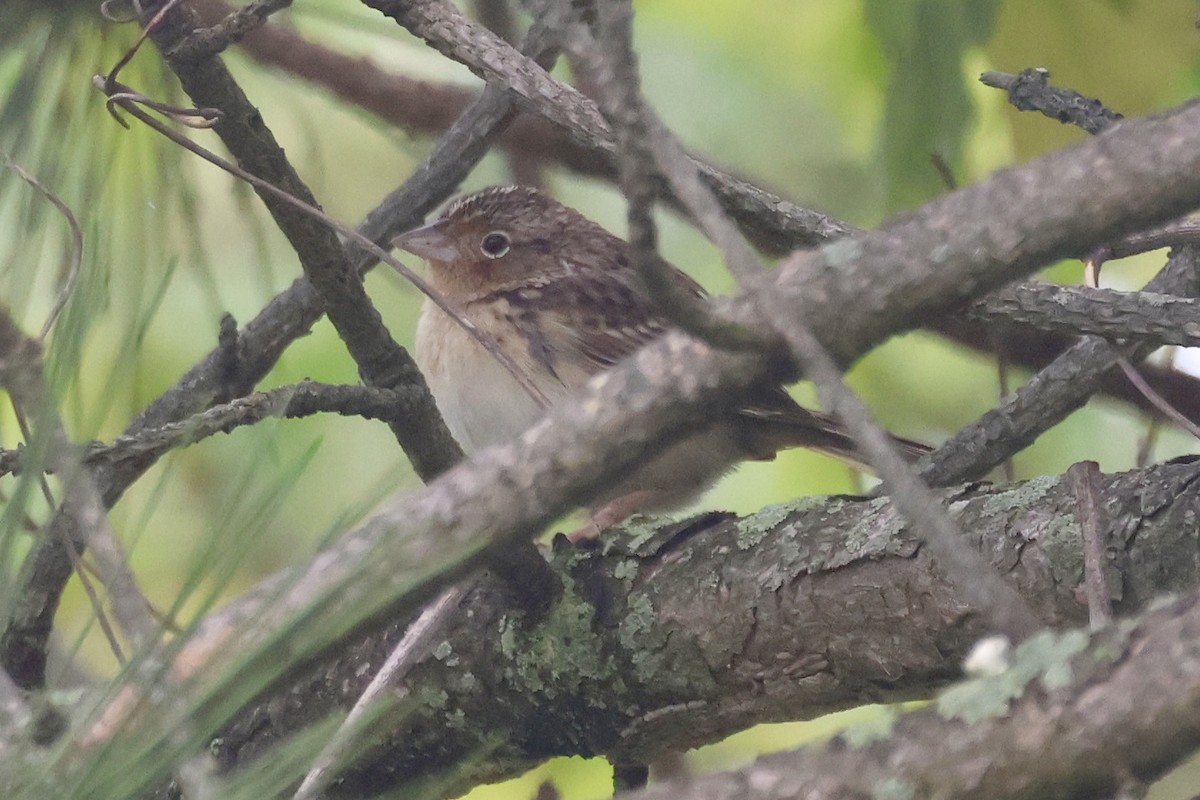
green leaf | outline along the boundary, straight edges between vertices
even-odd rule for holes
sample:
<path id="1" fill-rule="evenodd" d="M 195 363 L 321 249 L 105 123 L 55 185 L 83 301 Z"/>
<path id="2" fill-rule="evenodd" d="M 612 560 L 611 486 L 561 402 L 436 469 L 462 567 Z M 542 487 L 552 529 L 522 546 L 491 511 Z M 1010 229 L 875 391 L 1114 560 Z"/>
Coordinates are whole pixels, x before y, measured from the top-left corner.
<path id="1" fill-rule="evenodd" d="M 963 61 L 968 49 L 987 40 L 993 28 L 996 6 L 995 0 L 971 0 L 962 3 L 945 0 L 868 0 L 865 7 L 868 26 L 878 41 L 889 71 L 880 153 L 889 207 L 907 207 L 929 199 L 947 188 L 930 160 L 936 154 L 953 168 L 961 154 L 963 141 L 975 114 L 966 89 Z"/>

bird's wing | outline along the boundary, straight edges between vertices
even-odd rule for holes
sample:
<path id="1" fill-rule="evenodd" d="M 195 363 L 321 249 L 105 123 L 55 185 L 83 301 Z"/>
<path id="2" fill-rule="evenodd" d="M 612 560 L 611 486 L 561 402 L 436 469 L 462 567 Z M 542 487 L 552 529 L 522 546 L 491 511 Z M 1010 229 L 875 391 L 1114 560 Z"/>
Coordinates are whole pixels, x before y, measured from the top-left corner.
<path id="1" fill-rule="evenodd" d="M 616 268 L 600 270 L 560 259 L 558 270 L 516 288 L 507 288 L 500 292 L 508 302 L 513 322 L 524 334 L 529 344 L 530 355 L 554 372 L 565 385 L 574 387 L 596 373 L 608 368 L 649 342 L 662 336 L 669 326 L 650 300 L 640 280 L 622 257 Z M 680 285 L 702 297 L 704 292 L 692 279 L 667 265 Z"/>
<path id="2" fill-rule="evenodd" d="M 562 385 L 573 389 L 665 333 L 671 327 L 653 304 L 637 276 L 622 260 L 619 268 L 600 270 L 561 260 L 557 271 L 543 273 L 519 286 L 502 289 L 489 298 L 507 300 L 508 314 L 514 325 L 521 330 L 531 358 L 547 368 Z M 800 446 L 821 451 L 859 466 L 864 466 L 853 439 L 837 419 L 799 406 L 781 386 L 762 386 L 754 390 L 735 413 L 741 423 L 735 427 L 745 456 L 769 460 L 781 448 Z M 918 443 L 898 438 L 894 440 L 908 459 L 915 460 L 930 449 Z M 668 266 L 681 287 L 703 298 L 704 292 L 690 277 Z"/>

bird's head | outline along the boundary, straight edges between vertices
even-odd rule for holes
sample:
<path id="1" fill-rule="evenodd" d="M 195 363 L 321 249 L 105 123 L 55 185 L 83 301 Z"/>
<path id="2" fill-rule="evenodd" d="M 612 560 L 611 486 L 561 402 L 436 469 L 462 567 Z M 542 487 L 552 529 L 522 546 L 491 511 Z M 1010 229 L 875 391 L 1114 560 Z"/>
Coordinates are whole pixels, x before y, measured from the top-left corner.
<path id="1" fill-rule="evenodd" d="M 624 243 L 572 209 L 528 186 L 490 187 L 461 198 L 450 204 L 435 222 L 396 237 L 392 242 L 399 248 L 425 259 L 430 264 L 430 278 L 435 288 L 452 299 L 461 301 L 506 288 L 526 284 L 540 275 L 560 274 L 572 264 L 613 258 Z"/>

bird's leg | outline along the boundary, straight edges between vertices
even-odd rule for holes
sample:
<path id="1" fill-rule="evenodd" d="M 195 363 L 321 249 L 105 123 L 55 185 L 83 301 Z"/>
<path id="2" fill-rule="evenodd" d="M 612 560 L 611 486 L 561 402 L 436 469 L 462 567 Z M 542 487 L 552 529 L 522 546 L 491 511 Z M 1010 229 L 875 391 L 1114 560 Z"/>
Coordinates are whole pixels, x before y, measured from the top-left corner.
<path id="1" fill-rule="evenodd" d="M 580 527 L 566 534 L 568 539 L 573 542 L 594 538 L 604 530 L 625 520 L 636 513 L 654 505 L 653 500 L 661 493 L 654 490 L 647 489 L 633 491 L 607 501 L 591 510 L 587 521 Z"/>

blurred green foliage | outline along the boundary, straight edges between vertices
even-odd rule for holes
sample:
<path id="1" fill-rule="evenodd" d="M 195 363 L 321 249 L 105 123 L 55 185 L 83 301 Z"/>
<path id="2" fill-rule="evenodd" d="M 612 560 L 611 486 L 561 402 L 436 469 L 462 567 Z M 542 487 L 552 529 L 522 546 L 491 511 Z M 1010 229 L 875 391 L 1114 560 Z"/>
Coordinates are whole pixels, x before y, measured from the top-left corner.
<path id="1" fill-rule="evenodd" d="M 885 60 L 888 75 L 880 151 L 889 205 L 903 207 L 936 195 L 944 187 L 938 174 L 926 163 L 913 157 L 917 153 L 936 154 L 952 165 L 960 163 L 961 149 L 974 115 L 963 73 L 966 52 L 986 41 L 991 34 L 997 5 L 996 0 L 868 0 L 863 10 L 867 26 L 876 37 Z M 938 108 L 940 113 L 928 114 L 930 108 Z"/>
<path id="2" fill-rule="evenodd" d="M 1188 0 L 860 0 L 640 0 L 635 28 L 647 94 L 688 145 L 698 152 L 796 201 L 867 227 L 945 191 L 929 157 L 942 156 L 961 185 L 1084 136 L 1041 117 L 1019 114 L 974 80 L 983 69 L 1049 68 L 1055 81 L 1101 99 L 1126 115 L 1144 114 L 1195 94 L 1198 78 L 1193 3 Z M 246 321 L 300 272 L 251 193 L 142 128 L 124 131 L 108 115 L 90 76 L 108 71 L 137 31 L 100 18 L 94 2 L 0 2 L 0 151 L 30 170 L 74 211 L 86 236 L 83 267 L 67 310 L 46 344 L 52 384 L 73 437 L 107 439 L 213 346 L 221 313 Z M 372 423 L 331 417 L 265 424 L 206 441 L 158 464 L 113 510 L 113 524 L 132 546 L 134 567 L 155 604 L 170 610 L 186 585 L 192 593 L 178 613 L 184 619 L 285 564 L 293 563 L 389 493 L 416 485 L 393 440 Z M 234 50 L 225 57 L 327 210 L 352 224 L 411 170 L 429 143 L 392 129 L 287 75 L 265 71 Z M 850 378 L 883 422 L 905 435 L 934 442 L 989 408 L 998 391 L 994 364 L 925 333 L 888 342 L 857 365 Z M 28 332 L 36 333 L 61 286 L 66 227 L 41 199 L 8 171 L 0 172 L 0 291 Z M 431 80 L 469 81 L 471 77 L 354 3 L 299 0 L 286 17 L 313 37 Z M 1017 460 L 1018 476 L 1060 471 L 1077 459 L 1092 458 L 1109 470 L 1130 467 L 1144 423 L 1123 408 L 1098 401 L 1051 432 Z M 801 494 L 857 491 L 861 478 L 819 455 L 789 452 L 772 464 L 744 465 L 700 503 L 744 512 Z M 265 383 L 266 388 L 308 377 L 331 382 L 356 381 L 355 368 L 326 323 L 292 347 Z M 760 728 L 689 758 L 697 770 L 731 765 L 758 752 L 829 734 L 842 720 Z M 572 760 L 554 763 L 521 781 L 477 791 L 478 798 L 527 798 L 540 779 L 551 775 L 569 800 L 604 796 L 608 790 L 606 765 Z M 717 292 L 732 287 L 710 244 L 665 212 L 660 216 L 665 254 Z M 560 197 L 620 233 L 624 208 L 614 189 L 552 167 L 547 180 Z M 89 670 L 115 671 L 80 588 L 72 585 L 59 619 L 68 640 L 76 637 Z M 398 339 L 409 342 L 419 298 L 390 274 L 372 274 L 367 285 Z M 173 83 L 148 47 L 126 70 L 122 80 L 161 100 L 176 96 Z M 1162 259 L 1154 254 L 1109 267 L 1123 286 L 1143 282 Z M 468 188 L 507 180 L 505 160 L 493 156 L 473 175 Z M 6 514 L 3 532 L 11 559 L 23 552 L 21 514 Z M 20 439 L 12 413 L 0 411 L 0 445 L 12 448 Z M 1167 433 L 1156 452 L 1160 458 L 1193 448 L 1190 441 Z M 1078 266 L 1066 263 L 1047 272 L 1056 280 L 1077 281 Z M 42 522 L 48 512 L 33 499 L 19 510 Z M 215 136 L 199 131 L 197 141 L 217 149 Z"/>

